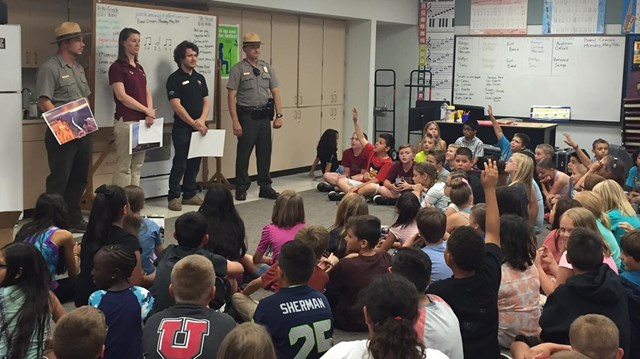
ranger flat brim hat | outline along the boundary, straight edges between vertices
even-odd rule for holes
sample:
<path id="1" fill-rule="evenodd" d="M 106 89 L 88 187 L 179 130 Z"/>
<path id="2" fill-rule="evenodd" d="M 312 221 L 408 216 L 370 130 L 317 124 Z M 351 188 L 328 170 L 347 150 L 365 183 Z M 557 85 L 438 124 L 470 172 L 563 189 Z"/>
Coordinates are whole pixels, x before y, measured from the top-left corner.
<path id="1" fill-rule="evenodd" d="M 92 34 L 88 32 L 83 33 L 78 23 L 72 22 L 63 22 L 57 27 L 54 32 L 56 37 L 55 41 L 49 43 L 54 44 L 65 40 L 83 36 Z"/>
<path id="2" fill-rule="evenodd" d="M 249 32 L 244 34 L 242 43 L 243 47 L 245 46 L 257 44 L 262 44 L 262 42 L 258 34 L 254 32 Z"/>

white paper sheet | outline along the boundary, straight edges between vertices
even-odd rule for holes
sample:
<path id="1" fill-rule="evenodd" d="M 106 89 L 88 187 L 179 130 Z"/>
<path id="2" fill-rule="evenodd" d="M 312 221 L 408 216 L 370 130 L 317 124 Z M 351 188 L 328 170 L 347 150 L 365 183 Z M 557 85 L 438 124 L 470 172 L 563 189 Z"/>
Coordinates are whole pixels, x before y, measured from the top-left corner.
<path id="1" fill-rule="evenodd" d="M 156 118 L 153 123 L 151 127 L 147 128 L 145 120 L 140 120 L 139 122 L 138 143 L 140 144 L 155 143 L 162 142 L 164 119 L 162 118 Z"/>
<path id="2" fill-rule="evenodd" d="M 202 136 L 200 132 L 196 131 L 192 133 L 192 135 L 188 155 L 188 159 L 199 157 L 223 157 L 225 134 L 225 130 L 217 130 L 209 129 L 206 135 Z"/>

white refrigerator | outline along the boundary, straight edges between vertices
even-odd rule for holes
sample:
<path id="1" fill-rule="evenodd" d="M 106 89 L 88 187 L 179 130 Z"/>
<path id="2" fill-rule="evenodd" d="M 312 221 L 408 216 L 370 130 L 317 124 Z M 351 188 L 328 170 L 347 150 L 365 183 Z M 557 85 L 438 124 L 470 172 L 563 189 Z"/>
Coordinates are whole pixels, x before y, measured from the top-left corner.
<path id="1" fill-rule="evenodd" d="M 0 166 L 0 212 L 9 211 L 23 211 L 23 159 L 22 136 L 22 98 L 21 94 L 22 82 L 21 59 L 21 29 L 19 25 L 0 25 Z"/>

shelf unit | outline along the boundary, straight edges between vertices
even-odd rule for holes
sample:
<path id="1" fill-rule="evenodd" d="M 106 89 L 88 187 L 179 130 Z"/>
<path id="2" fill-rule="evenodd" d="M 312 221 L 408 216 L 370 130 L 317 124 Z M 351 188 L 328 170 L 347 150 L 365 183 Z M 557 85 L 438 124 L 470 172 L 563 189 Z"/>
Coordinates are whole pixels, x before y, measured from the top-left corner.
<path id="1" fill-rule="evenodd" d="M 396 116 L 396 72 L 392 69 L 378 69 L 375 71 L 374 84 L 374 141 L 381 133 L 391 133 L 395 139 Z M 379 90 L 383 88 L 390 88 L 392 91 L 392 101 L 391 99 L 392 107 L 388 108 L 385 100 L 381 106 L 379 99 Z M 380 123 L 382 118 L 386 118 L 389 113 L 392 115 L 392 119 L 391 130 L 381 129 Z M 385 82 L 380 79 L 389 77 L 391 77 L 391 82 Z"/>

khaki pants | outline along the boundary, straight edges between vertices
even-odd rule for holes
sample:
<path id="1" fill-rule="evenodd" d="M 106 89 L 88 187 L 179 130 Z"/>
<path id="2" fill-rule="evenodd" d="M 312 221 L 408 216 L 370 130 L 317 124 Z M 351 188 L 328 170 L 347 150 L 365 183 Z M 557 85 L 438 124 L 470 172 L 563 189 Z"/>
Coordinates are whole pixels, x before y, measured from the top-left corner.
<path id="1" fill-rule="evenodd" d="M 113 177 L 112 184 L 122 187 L 129 185 L 134 185 L 139 186 L 140 180 L 141 168 L 144 162 L 145 156 L 145 152 L 138 153 L 133 155 L 129 155 L 130 124 L 135 122 L 127 122 L 120 120 L 114 121 L 114 133 L 117 159 L 115 172 Z"/>
<path id="2" fill-rule="evenodd" d="M 236 311 L 244 321 L 252 321 L 255 312 L 258 304 L 258 302 L 253 299 L 249 296 L 245 295 L 241 293 L 234 293 L 232 296 L 232 303 Z"/>

